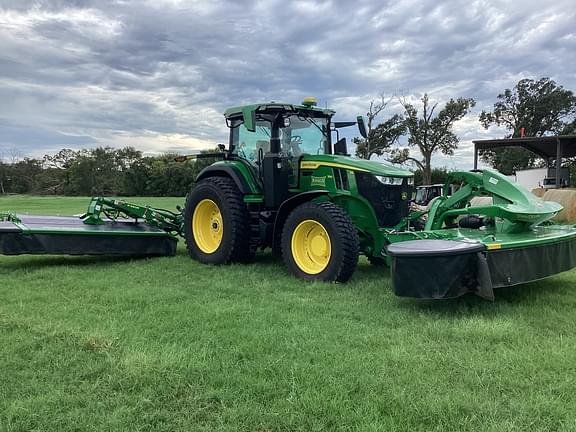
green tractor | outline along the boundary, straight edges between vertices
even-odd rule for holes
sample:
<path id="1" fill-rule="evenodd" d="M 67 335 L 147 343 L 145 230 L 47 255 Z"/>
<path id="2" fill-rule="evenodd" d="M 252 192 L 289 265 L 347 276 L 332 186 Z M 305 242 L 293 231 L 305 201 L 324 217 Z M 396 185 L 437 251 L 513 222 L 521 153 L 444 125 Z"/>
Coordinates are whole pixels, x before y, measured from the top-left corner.
<path id="1" fill-rule="evenodd" d="M 339 136 L 338 130 L 357 122 L 332 122 L 333 111 L 316 107 L 314 99 L 305 99 L 302 105 L 266 103 L 228 109 L 224 114 L 230 133 L 228 146 L 221 149 L 223 159 L 204 169 L 199 175 L 195 185 L 187 197 L 184 213 L 184 230 L 187 247 L 192 257 L 202 263 L 222 264 L 250 261 L 258 248 L 268 248 L 281 253 L 289 271 L 302 279 L 345 282 L 354 274 L 360 252 L 375 262 L 382 261 L 386 242 L 383 229 L 393 227 L 408 215 L 414 175 L 408 171 L 377 162 L 354 159 L 348 156 L 345 137 L 333 143 L 333 135 Z M 366 136 L 363 120 L 359 118 L 358 123 L 361 135 Z"/>
<path id="2" fill-rule="evenodd" d="M 177 157 L 179 161 L 206 157 L 219 159 L 201 172 L 187 197 L 184 210 L 171 211 L 101 197 L 92 199 L 85 214 L 80 217 L 40 216 L 0 212 L 0 253 L 7 255 L 32 254 L 170 256 L 176 254 L 178 237 L 184 237 L 190 255 L 199 262 L 216 265 L 252 261 L 258 249 L 271 248 L 274 253 L 281 254 L 289 271 L 301 279 L 338 282 L 345 282 L 354 274 L 360 253 L 372 263 L 390 265 L 392 289 L 398 296 L 435 299 L 456 297 L 471 292 L 486 298 L 494 298 L 493 289 L 525 283 L 572 269 L 576 266 L 576 226 L 554 224 L 552 220 L 563 208 L 560 204 L 541 200 L 522 187 L 496 172 L 488 170 L 461 171 L 449 173 L 440 195 L 423 208 L 412 207 L 413 177 L 411 172 L 383 163 L 349 157 L 345 139 L 339 137 L 339 129 L 357 124 L 362 136 L 367 136 L 361 116 L 354 122 L 332 122 L 333 111 L 317 107 L 314 99 L 305 99 L 302 104 L 266 103 L 231 108 L 224 113 L 230 132 L 229 145 L 219 145 L 219 152 Z"/>

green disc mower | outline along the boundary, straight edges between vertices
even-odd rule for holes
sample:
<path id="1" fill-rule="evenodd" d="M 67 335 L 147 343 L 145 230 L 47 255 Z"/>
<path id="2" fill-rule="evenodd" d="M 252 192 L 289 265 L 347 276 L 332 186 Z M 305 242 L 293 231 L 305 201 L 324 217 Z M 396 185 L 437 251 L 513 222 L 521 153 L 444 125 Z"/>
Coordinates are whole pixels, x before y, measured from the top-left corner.
<path id="1" fill-rule="evenodd" d="M 176 158 L 182 162 L 199 157 L 219 158 L 200 173 L 186 198 L 185 207 L 174 212 L 105 198 L 93 198 L 86 214 L 79 218 L 47 217 L 0 213 L 0 252 L 4 254 L 99 254 L 157 256 L 174 254 L 178 235 L 184 237 L 189 254 L 199 262 L 218 265 L 251 261 L 258 250 L 268 248 L 282 256 L 288 271 L 302 279 L 344 283 L 352 277 L 361 253 L 374 265 L 390 265 L 393 290 L 399 296 L 423 298 L 451 298 L 470 292 L 493 299 L 493 289 L 533 281 L 576 267 L 576 227 L 569 225 L 557 225 L 549 221 L 563 208 L 560 204 L 543 201 L 497 172 L 486 170 L 450 173 L 440 196 L 417 210 L 412 209 L 413 173 L 388 164 L 349 157 L 345 138 L 338 137 L 341 128 L 357 125 L 362 136 L 367 137 L 363 119 L 347 122 L 332 122 L 334 111 L 317 107 L 314 99 L 306 98 L 301 105 L 271 102 L 230 108 L 224 113 L 230 133 L 228 145 L 221 145 L 218 152 Z"/>

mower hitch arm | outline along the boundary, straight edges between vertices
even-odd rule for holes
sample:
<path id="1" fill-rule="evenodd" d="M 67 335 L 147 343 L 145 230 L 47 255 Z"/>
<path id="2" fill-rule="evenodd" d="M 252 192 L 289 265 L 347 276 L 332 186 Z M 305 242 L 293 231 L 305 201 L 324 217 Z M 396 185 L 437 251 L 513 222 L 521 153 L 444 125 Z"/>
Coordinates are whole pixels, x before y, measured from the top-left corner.
<path id="1" fill-rule="evenodd" d="M 139 219 L 152 226 L 159 228 L 176 235 L 183 236 L 183 218 L 181 212 L 175 213 L 168 210 L 146 206 L 141 206 L 121 200 L 116 200 L 99 197 L 94 197 L 89 204 L 87 212 L 81 218 L 85 224 L 92 225 L 98 225 L 107 223 L 102 217 L 103 215 L 113 222 L 119 218 L 125 218 L 134 219 L 137 223 Z"/>

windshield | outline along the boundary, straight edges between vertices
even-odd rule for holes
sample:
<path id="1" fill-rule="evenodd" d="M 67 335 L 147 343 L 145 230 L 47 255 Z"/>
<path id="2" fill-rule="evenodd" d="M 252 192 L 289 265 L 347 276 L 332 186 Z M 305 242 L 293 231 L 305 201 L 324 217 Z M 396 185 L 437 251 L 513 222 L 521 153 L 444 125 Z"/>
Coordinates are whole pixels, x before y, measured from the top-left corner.
<path id="1" fill-rule="evenodd" d="M 424 188 L 418 188 L 416 192 L 415 202 L 418 204 L 421 204 L 425 202 L 426 198 L 426 194 L 427 190 Z"/>
<path id="2" fill-rule="evenodd" d="M 284 116 L 283 125 L 279 130 L 280 146 L 279 152 L 284 156 L 298 157 L 304 154 L 324 154 L 327 146 L 328 134 L 327 118 L 313 118 L 297 114 Z M 274 117 L 270 115 L 263 115 L 257 119 L 254 132 L 249 131 L 240 119 L 232 123 L 232 143 L 234 147 L 233 153 L 255 164 L 257 163 L 260 151 L 262 156 L 271 151 L 270 144 L 272 122 Z"/>
<path id="3" fill-rule="evenodd" d="M 282 129 L 284 137 L 282 140 L 282 152 L 288 156 L 299 156 L 303 154 L 324 154 L 327 142 L 327 118 L 316 118 L 304 117 L 297 115 L 292 115 L 288 117 L 290 125 Z"/>

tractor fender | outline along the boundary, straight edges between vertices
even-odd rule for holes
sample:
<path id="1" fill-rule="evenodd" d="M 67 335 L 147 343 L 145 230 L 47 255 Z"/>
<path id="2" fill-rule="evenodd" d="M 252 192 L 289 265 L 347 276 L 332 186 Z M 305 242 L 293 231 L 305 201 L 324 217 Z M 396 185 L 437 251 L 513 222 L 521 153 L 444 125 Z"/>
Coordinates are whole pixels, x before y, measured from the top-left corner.
<path id="1" fill-rule="evenodd" d="M 205 168 L 200 172 L 196 178 L 196 182 L 209 177 L 230 177 L 235 183 L 242 194 L 244 195 L 252 193 L 252 192 L 246 180 L 243 175 L 231 166 L 223 165 L 212 165 Z"/>
<path id="2" fill-rule="evenodd" d="M 291 197 L 283 202 L 280 206 L 275 217 L 272 242 L 273 242 L 273 250 L 277 250 L 280 246 L 280 239 L 283 226 L 291 211 L 299 205 L 324 195 L 326 195 L 330 192 L 326 190 L 313 190 L 309 191 L 303 192 Z"/>

